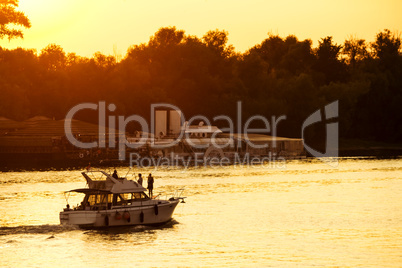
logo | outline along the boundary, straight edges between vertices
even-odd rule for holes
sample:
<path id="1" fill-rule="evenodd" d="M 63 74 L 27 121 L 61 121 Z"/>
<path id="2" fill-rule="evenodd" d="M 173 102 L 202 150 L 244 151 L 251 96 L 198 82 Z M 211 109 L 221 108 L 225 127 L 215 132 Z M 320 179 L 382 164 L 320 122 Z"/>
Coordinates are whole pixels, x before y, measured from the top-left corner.
<path id="1" fill-rule="evenodd" d="M 307 151 L 313 156 L 333 167 L 338 167 L 339 136 L 339 129 L 338 122 L 333 122 L 334 119 L 338 118 L 338 100 L 325 106 L 324 111 L 324 115 L 326 123 L 326 140 L 325 151 L 326 152 L 322 153 L 314 149 L 305 143 L 304 146 Z M 321 114 L 321 108 L 309 116 L 304 122 L 302 126 L 302 139 L 304 139 L 304 130 L 308 127 L 319 122 L 323 121 Z"/>
<path id="2" fill-rule="evenodd" d="M 187 120 L 181 110 L 176 106 L 165 103 L 151 104 L 151 120 L 150 125 L 141 115 L 132 115 L 127 117 L 107 114 L 116 110 L 116 105 L 112 104 L 106 105 L 105 100 L 97 103 L 82 103 L 75 106 L 67 113 L 64 127 L 67 140 L 77 148 L 83 149 L 91 156 L 90 150 L 103 150 L 115 152 L 118 159 L 122 161 L 128 160 L 135 165 L 144 166 L 146 162 L 150 166 L 179 166 L 181 162 L 186 166 L 205 163 L 209 165 L 226 166 L 230 163 L 239 163 L 251 165 L 262 163 L 274 163 L 279 160 L 281 169 L 285 166 L 283 161 L 288 157 L 304 157 L 305 150 L 315 157 L 334 167 L 338 166 L 338 123 L 333 121 L 338 118 L 338 101 L 326 105 L 323 110 L 324 117 L 321 114 L 321 109 L 317 110 L 304 121 L 301 131 L 302 139 L 289 139 L 283 138 L 277 139 L 277 132 L 279 123 L 287 118 L 284 114 L 278 117 L 273 116 L 269 119 L 261 115 L 253 115 L 242 124 L 242 103 L 237 101 L 237 114 L 235 120 L 226 115 L 218 115 L 210 120 L 202 115 L 195 115 Z M 77 112 L 88 109 L 98 111 L 98 135 L 80 140 L 80 133 L 73 132 L 72 123 Z M 304 131 L 310 126 L 323 121 L 326 122 L 326 141 L 325 152 L 321 153 L 304 143 Z M 132 122 L 141 128 L 131 135 L 126 131 L 127 125 Z M 218 128 L 212 124 L 219 121 L 221 125 L 228 127 Z M 252 124 L 261 126 L 261 128 L 251 128 Z"/>

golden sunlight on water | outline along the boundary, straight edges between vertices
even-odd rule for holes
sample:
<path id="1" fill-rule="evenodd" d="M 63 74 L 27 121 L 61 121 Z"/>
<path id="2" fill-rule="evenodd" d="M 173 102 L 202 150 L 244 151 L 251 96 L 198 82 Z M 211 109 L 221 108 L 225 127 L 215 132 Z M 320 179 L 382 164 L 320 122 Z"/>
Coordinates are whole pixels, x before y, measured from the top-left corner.
<path id="1" fill-rule="evenodd" d="M 85 182 L 78 171 L 18 172 L 2 173 L 0 179 L 0 257 L 3 267 L 73 267 L 84 266 L 133 267 L 186 267 L 263 266 L 284 267 L 295 266 L 400 267 L 402 260 L 402 159 L 387 160 L 346 158 L 340 161 L 338 168 L 332 168 L 316 160 L 288 162 L 285 169 L 252 168 L 240 167 L 173 169 L 144 169 L 141 173 L 152 173 L 156 179 L 155 192 L 169 192 L 185 186 L 186 203 L 178 206 L 175 212 L 173 221 L 161 227 L 140 226 L 107 230 L 84 230 L 59 225 L 58 213 L 66 204 L 62 191 L 84 187 Z M 70 196 L 70 204 L 80 203 L 81 195 Z M 118 171 L 125 174 L 128 169 L 122 168 Z"/>

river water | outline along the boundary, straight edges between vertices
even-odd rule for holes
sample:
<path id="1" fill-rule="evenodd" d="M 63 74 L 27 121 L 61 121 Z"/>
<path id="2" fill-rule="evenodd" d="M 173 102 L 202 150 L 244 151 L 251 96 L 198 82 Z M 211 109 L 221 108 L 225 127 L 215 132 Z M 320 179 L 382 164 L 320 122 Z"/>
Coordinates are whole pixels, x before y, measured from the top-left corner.
<path id="1" fill-rule="evenodd" d="M 77 228 L 60 226 L 58 214 L 66 204 L 63 191 L 86 186 L 84 179 L 77 170 L 67 171 L 11 172 L 0 173 L 0 258 L 2 267 L 208 267 L 309 267 L 313 266 L 370 267 L 402 267 L 402 159 L 343 158 L 336 169 L 318 160 L 289 161 L 278 169 L 268 166 L 245 167 L 239 166 L 229 166 L 217 168 L 167 168 L 133 170 L 147 175 L 151 171 L 155 179 L 154 193 L 161 192 L 169 193 L 179 188 L 185 188 L 186 203 L 180 203 L 174 214 L 174 219 L 166 225 L 158 227 L 140 226 L 107 230 L 82 230 Z M 81 202 L 81 195 L 71 195 L 69 200 L 70 206 Z M 125 174 L 129 168 L 118 168 L 119 174 Z"/>

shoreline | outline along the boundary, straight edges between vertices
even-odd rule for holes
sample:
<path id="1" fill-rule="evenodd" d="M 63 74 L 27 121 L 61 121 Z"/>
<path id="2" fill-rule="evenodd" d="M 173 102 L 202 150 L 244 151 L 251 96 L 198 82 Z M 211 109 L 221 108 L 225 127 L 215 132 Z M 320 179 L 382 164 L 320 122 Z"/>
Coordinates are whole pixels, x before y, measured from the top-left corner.
<path id="1" fill-rule="evenodd" d="M 371 141 L 364 140 L 358 139 L 339 139 L 339 156 L 343 157 L 344 156 L 373 156 L 382 158 L 387 157 L 395 157 L 402 156 L 402 143 L 390 143 Z"/>
<path id="2" fill-rule="evenodd" d="M 35 158 L 35 159 L 20 157 L 17 159 L 10 160 L 5 166 L 0 167 L 0 172 L 18 172 L 27 171 L 72 170 L 82 170 L 88 166 L 88 162 L 84 161 L 80 161 L 78 162 L 74 160 L 64 161 L 47 159 L 45 158 L 41 159 Z M 393 148 L 385 147 L 373 146 L 371 147 L 362 147 L 340 148 L 338 158 L 355 158 L 359 159 L 363 158 L 372 159 L 397 159 L 402 158 L 402 147 Z M 92 163 L 92 167 L 97 167 L 101 168 L 108 167 L 125 167 L 129 166 L 129 162 L 125 161 L 111 160 L 106 160 L 98 163 L 94 162 Z M 304 158 L 296 159 L 285 159 L 285 161 L 304 160 L 308 161 L 317 158 L 313 156 L 308 155 Z M 228 165 L 235 165 L 235 163 L 228 163 Z"/>

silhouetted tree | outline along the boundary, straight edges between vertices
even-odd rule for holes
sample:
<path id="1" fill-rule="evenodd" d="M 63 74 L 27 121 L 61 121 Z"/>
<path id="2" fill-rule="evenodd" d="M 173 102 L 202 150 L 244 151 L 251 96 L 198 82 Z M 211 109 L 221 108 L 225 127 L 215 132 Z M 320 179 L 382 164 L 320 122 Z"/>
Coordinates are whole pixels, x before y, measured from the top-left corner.
<path id="1" fill-rule="evenodd" d="M 368 57 L 367 45 L 364 39 L 358 39 L 354 37 L 350 37 L 347 41 L 346 39 L 343 47 L 342 52 L 342 53 L 348 57 L 348 61 L 350 65 L 354 66 L 356 62 L 356 61 L 360 61 L 367 57 Z"/>
<path id="2" fill-rule="evenodd" d="M 17 0 L 0 0 L 0 39 L 2 39 L 6 36 L 10 40 L 14 38 L 23 38 L 23 34 L 22 30 L 18 29 L 11 28 L 10 25 L 16 25 L 21 26 L 26 28 L 30 28 L 31 24 L 29 20 L 23 12 L 14 10 L 18 7 L 19 1 Z"/>
<path id="3" fill-rule="evenodd" d="M 101 100 L 117 105 L 116 115 L 137 114 L 149 118 L 150 104 L 162 102 L 178 105 L 187 117 L 197 114 L 205 115 L 211 119 L 216 115 L 225 114 L 235 118 L 237 101 L 242 101 L 244 121 L 251 115 L 260 114 L 268 118 L 272 115 L 286 115 L 287 119 L 281 123 L 278 134 L 283 136 L 300 137 L 300 127 L 308 115 L 332 101 L 339 100 L 340 110 L 339 120 L 341 137 L 349 137 L 390 141 L 402 141 L 402 130 L 400 126 L 402 121 L 402 70 L 401 41 L 399 37 L 388 30 L 379 33 L 373 43 L 368 44 L 362 39 L 350 38 L 346 40 L 343 47 L 334 43 L 331 36 L 321 39 L 318 48 L 312 48 L 312 42 L 308 39 L 302 41 L 291 35 L 284 38 L 272 34 L 244 53 L 235 53 L 233 47 L 228 44 L 228 32 L 219 30 L 208 31 L 202 38 L 187 35 L 174 27 L 161 28 L 145 43 L 130 47 L 122 60 L 97 52 L 90 58 L 78 56 L 74 53 L 66 54 L 60 46 L 53 44 L 48 45 L 38 54 L 32 50 L 19 49 L 9 50 L 0 48 L 0 116 L 21 120 L 37 115 L 43 115 L 61 120 L 74 105 L 84 102 L 97 102 Z M 315 141 L 324 136 L 325 127 L 313 127 L 305 138 Z M 78 119 L 97 122 L 97 114 L 93 111 L 85 111 L 77 114 Z M 372 47 L 373 54 L 367 53 L 367 47 Z M 342 60 L 341 53 L 346 57 Z"/>
<path id="4" fill-rule="evenodd" d="M 339 60 L 340 53 L 343 46 L 333 43 L 332 36 L 328 36 L 323 38 L 319 42 L 319 46 L 316 51 L 317 61 L 315 66 L 317 72 L 321 72 L 325 76 L 324 80 L 324 84 L 327 84 L 332 81 L 341 81 L 345 79 L 346 72 L 344 63 Z"/>
<path id="5" fill-rule="evenodd" d="M 234 47 L 231 45 L 227 46 L 228 36 L 228 32 L 226 31 L 221 31 L 217 29 L 213 31 L 208 31 L 203 37 L 203 39 L 206 44 L 208 48 L 210 48 L 216 52 L 217 52 L 217 54 L 222 56 L 226 58 L 232 56 L 234 52 Z"/>
<path id="6" fill-rule="evenodd" d="M 37 93 L 37 89 L 36 87 L 40 79 L 40 70 L 38 67 L 38 60 L 34 50 L 26 50 L 19 48 L 12 50 L 0 49 L 0 94 L 1 98 L 0 105 L 0 114 L 6 117 L 19 120 L 26 119 L 32 111 L 33 104 L 31 95 Z"/>
<path id="7" fill-rule="evenodd" d="M 280 37 L 277 35 L 270 35 L 269 38 L 265 39 L 261 44 L 256 46 L 252 48 L 250 52 L 256 51 L 261 57 L 264 61 L 268 63 L 268 68 L 271 70 L 277 69 L 280 65 L 282 58 L 286 52 L 286 48 L 284 44 L 284 40 Z"/>
<path id="8" fill-rule="evenodd" d="M 387 29 L 384 30 L 384 31 L 377 34 L 375 42 L 372 45 L 374 52 L 375 56 L 381 59 L 382 59 L 387 56 L 397 56 L 401 47 L 401 38 L 395 34 L 391 33 L 391 31 Z"/>
<path id="9" fill-rule="evenodd" d="M 281 68 L 295 75 L 298 75 L 302 73 L 310 73 L 315 60 L 315 58 L 312 49 L 312 42 L 309 38 L 303 41 L 299 41 L 295 36 L 288 36 L 285 40 L 284 44 L 287 48 L 286 54 L 284 54 L 280 62 Z"/>
<path id="10" fill-rule="evenodd" d="M 93 57 L 94 61 L 95 61 L 96 65 L 102 68 L 109 68 L 114 66 L 116 62 L 116 60 L 114 56 L 107 56 L 103 54 L 100 52 L 96 52 Z"/>
<path id="11" fill-rule="evenodd" d="M 51 70 L 59 70 L 65 68 L 67 58 L 65 53 L 61 46 L 54 44 L 49 44 L 48 46 L 41 50 L 41 53 L 39 57 L 40 62 L 41 62 L 46 69 Z"/>
<path id="12" fill-rule="evenodd" d="M 182 30 L 176 30 L 176 27 L 172 26 L 174 27 L 164 27 L 159 29 L 154 35 L 154 36 L 150 38 L 149 45 L 151 47 L 165 47 L 179 44 L 182 41 L 184 37 L 184 31 Z"/>
<path id="13" fill-rule="evenodd" d="M 401 47 L 401 38 L 395 34 L 391 33 L 391 30 L 385 29 L 384 31 L 377 34 L 376 39 L 372 44 L 373 52 L 375 57 L 379 59 L 382 67 L 391 70 L 396 67 L 395 64 L 398 64 L 398 58 Z"/>

